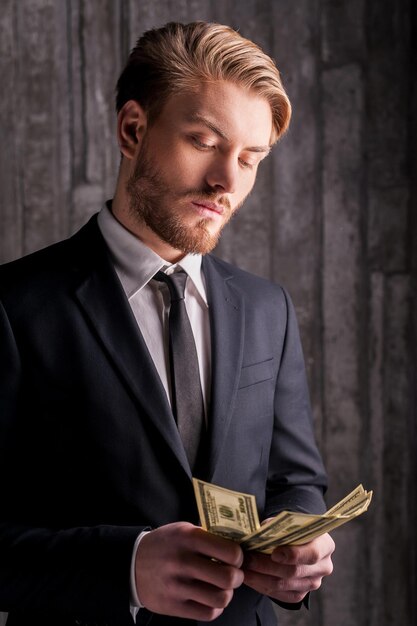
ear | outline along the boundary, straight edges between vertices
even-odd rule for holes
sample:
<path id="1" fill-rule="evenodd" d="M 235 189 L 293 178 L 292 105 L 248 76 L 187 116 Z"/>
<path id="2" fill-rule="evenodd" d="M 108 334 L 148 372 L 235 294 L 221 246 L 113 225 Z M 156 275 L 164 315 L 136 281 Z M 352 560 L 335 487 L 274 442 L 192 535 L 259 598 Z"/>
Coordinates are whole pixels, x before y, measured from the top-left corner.
<path id="1" fill-rule="evenodd" d="M 129 159 L 133 158 L 144 137 L 147 125 L 147 116 L 141 105 L 136 100 L 128 100 L 123 106 L 118 115 L 117 122 L 117 135 L 119 147 L 122 155 Z"/>

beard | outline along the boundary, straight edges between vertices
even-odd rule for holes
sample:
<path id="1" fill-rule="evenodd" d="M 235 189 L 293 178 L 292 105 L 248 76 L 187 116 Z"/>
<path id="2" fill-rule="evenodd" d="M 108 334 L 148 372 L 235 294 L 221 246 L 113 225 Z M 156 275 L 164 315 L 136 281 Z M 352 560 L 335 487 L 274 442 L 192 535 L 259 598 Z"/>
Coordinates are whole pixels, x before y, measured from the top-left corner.
<path id="1" fill-rule="evenodd" d="M 144 223 L 163 241 L 175 249 L 187 254 L 205 254 L 211 251 L 218 242 L 222 229 L 234 214 L 228 199 L 210 188 L 195 190 L 190 189 L 178 192 L 171 190 L 162 173 L 149 155 L 145 143 L 134 171 L 127 181 L 126 188 L 129 200 L 129 208 L 131 216 L 140 226 Z M 202 218 L 191 224 L 187 222 L 187 207 L 192 201 L 197 202 L 211 201 L 223 207 L 223 221 L 215 232 L 209 230 L 209 226 L 213 220 L 209 218 Z"/>

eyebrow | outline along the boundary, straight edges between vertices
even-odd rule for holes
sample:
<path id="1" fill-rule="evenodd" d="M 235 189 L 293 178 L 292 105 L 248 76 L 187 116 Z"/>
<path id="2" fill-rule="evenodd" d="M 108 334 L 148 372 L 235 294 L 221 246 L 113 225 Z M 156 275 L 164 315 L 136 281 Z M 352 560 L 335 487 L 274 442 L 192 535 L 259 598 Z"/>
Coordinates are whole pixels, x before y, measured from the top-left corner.
<path id="1" fill-rule="evenodd" d="M 192 122 L 202 123 L 218 136 L 224 140 L 230 142 L 228 135 L 220 128 L 209 119 L 202 115 L 197 113 L 193 113 L 188 117 L 187 121 Z M 266 146 L 252 146 L 244 149 L 251 152 L 260 153 L 268 153 L 271 151 L 271 147 L 268 145 Z"/>

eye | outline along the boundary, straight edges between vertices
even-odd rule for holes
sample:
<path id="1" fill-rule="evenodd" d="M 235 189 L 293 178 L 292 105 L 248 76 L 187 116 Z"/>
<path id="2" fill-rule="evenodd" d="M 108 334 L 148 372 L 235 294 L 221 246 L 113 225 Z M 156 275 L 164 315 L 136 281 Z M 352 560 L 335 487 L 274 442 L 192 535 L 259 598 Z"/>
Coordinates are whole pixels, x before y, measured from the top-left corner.
<path id="1" fill-rule="evenodd" d="M 239 158 L 239 162 L 242 167 L 246 169 L 253 169 L 255 166 L 256 165 L 252 163 L 244 160 L 245 159 Z"/>
<path id="2" fill-rule="evenodd" d="M 198 137 L 192 136 L 191 139 L 192 142 L 197 149 L 204 150 L 210 150 L 215 148 L 214 144 L 209 144 L 204 142 L 200 139 Z"/>

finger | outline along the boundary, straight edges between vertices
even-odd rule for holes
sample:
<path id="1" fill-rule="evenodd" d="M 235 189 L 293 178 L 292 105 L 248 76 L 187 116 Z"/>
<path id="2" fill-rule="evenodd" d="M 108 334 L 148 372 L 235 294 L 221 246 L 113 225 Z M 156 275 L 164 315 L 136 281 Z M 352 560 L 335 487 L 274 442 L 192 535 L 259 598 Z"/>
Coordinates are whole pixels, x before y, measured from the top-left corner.
<path id="1" fill-rule="evenodd" d="M 220 616 L 223 612 L 224 608 L 213 608 L 190 599 L 185 599 L 177 598 L 172 604 L 170 610 L 167 612 L 163 607 L 159 607 L 152 609 L 153 613 L 161 614 L 170 616 L 174 616 L 178 618 L 184 618 L 199 621 L 211 621 Z"/>
<path id="2" fill-rule="evenodd" d="M 302 585 L 299 581 L 298 585 L 299 589 L 290 587 L 287 581 L 255 572 L 249 571 L 245 573 L 245 578 L 244 583 L 259 593 L 284 602 L 300 602 L 310 590 L 307 584 Z"/>
<path id="3" fill-rule="evenodd" d="M 292 598 L 296 593 L 299 599 L 292 599 L 287 601 L 298 602 L 309 592 L 318 589 L 321 585 L 322 577 L 309 577 L 290 579 L 279 578 L 248 570 L 245 574 L 244 583 L 262 594 L 279 599 L 283 600 L 283 594 L 289 594 Z"/>
<path id="4" fill-rule="evenodd" d="M 195 528 L 195 545 L 193 546 L 195 550 L 204 555 L 235 567 L 241 567 L 243 560 L 243 551 L 237 543 L 209 533 L 199 528 Z"/>
<path id="5" fill-rule="evenodd" d="M 188 600 L 177 604 L 175 615 L 177 616 L 197 621 L 208 622 L 212 621 L 217 618 L 222 614 L 224 609 L 220 608 L 213 608 L 196 602 L 192 600 Z"/>
<path id="6" fill-rule="evenodd" d="M 298 546 L 281 546 L 275 549 L 271 555 L 272 560 L 278 563 L 293 564 L 314 564 L 324 559 L 334 553 L 335 545 L 333 540 L 328 533 L 319 537 L 318 537 L 308 543 Z"/>
<path id="7" fill-rule="evenodd" d="M 187 578 L 199 580 L 212 585 L 221 589 L 236 589 L 243 583 L 244 575 L 241 569 L 198 555 L 191 555 L 183 565 L 182 575 Z"/>
<path id="8" fill-rule="evenodd" d="M 223 609 L 231 602 L 233 595 L 233 589 L 221 589 L 212 585 L 199 581 L 188 581 L 184 580 L 179 586 L 178 590 L 179 596 L 185 599 L 211 608 L 218 608 Z"/>
<path id="9" fill-rule="evenodd" d="M 269 574 L 274 574 L 279 576 L 284 573 L 285 566 L 280 564 L 273 561 L 270 555 L 263 554 L 254 552 L 246 552 L 244 559 L 243 566 L 242 566 L 244 570 L 249 569 L 260 573 Z"/>
<path id="10" fill-rule="evenodd" d="M 315 573 L 313 566 L 303 565 L 292 565 L 277 563 L 273 561 L 270 555 L 252 553 L 245 556 L 243 567 L 244 571 L 250 570 L 262 574 L 285 579 L 302 578 Z"/>

